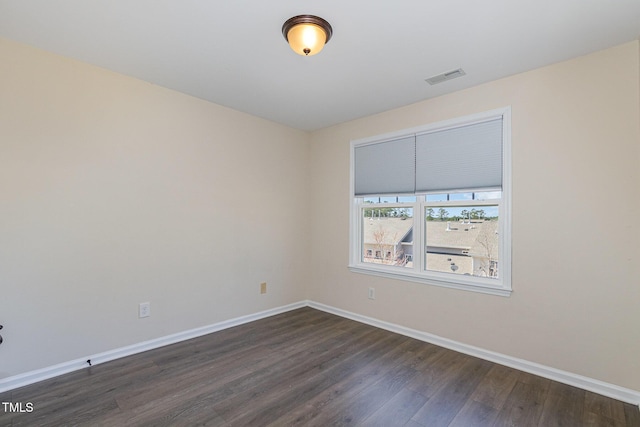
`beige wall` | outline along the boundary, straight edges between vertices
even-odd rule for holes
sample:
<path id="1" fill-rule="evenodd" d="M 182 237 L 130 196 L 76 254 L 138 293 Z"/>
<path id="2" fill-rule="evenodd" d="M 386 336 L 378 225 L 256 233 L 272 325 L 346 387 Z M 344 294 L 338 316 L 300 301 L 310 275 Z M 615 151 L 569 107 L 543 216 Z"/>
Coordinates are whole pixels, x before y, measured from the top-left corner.
<path id="1" fill-rule="evenodd" d="M 640 391 L 640 160 L 640 73 L 638 41 L 416 104 L 315 132 L 311 149 L 313 198 L 311 300 L 483 348 Z M 349 141 L 493 109 L 512 105 L 513 213 L 513 296 L 506 298 L 369 276 L 348 272 Z M 376 300 L 367 299 L 367 287 L 376 288 Z"/>
<path id="2" fill-rule="evenodd" d="M 0 290 L 0 321 L 5 342 L 0 347 L 0 379 L 139 342 L 304 300 L 306 296 L 302 284 L 307 276 L 308 241 L 300 238 L 308 229 L 309 141 L 308 134 L 104 70 L 0 39 Z M 151 301 L 151 318 L 137 319 L 138 303 Z M 259 284 L 268 281 L 268 294 L 260 295 Z"/>
<path id="3" fill-rule="evenodd" d="M 363 119 L 308 134 L 81 63 L 0 39 L 0 315 L 5 342 L 0 348 L 0 379 L 62 362 L 306 299 L 311 300 L 640 391 L 640 244 L 640 45 L 636 42 Z M 505 298 L 362 275 L 348 272 L 349 140 L 512 105 L 513 148 L 513 295 Z M 137 320 L 137 304 L 151 301 L 152 317 Z M 270 283 L 267 296 L 257 293 L 261 280 Z M 376 300 L 367 299 L 367 287 L 376 287 Z"/>

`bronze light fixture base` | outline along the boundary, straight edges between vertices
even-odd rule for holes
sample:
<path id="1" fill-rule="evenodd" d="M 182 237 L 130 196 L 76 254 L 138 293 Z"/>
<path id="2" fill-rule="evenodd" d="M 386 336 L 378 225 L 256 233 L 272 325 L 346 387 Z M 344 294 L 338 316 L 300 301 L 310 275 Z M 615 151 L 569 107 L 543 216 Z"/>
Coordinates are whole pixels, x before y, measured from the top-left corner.
<path id="1" fill-rule="evenodd" d="M 295 52 L 301 55 L 310 56 L 319 53 L 327 42 L 331 39 L 333 31 L 331 26 L 325 19 L 312 15 L 298 15 L 289 19 L 283 24 L 282 33 L 285 38 Z"/>

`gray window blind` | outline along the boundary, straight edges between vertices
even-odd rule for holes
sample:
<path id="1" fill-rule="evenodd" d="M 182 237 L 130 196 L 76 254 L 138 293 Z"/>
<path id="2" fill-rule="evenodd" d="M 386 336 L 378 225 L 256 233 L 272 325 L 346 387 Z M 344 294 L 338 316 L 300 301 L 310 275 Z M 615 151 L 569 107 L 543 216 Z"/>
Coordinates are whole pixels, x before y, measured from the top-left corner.
<path id="1" fill-rule="evenodd" d="M 391 194 L 412 194 L 415 190 L 415 136 L 406 137 L 384 142 L 355 147 L 354 151 L 355 163 L 355 196 Z"/>
<path id="2" fill-rule="evenodd" d="M 462 126 L 405 136 L 394 140 L 354 147 L 355 189 L 355 196 L 394 194 L 410 194 L 434 192 L 465 191 L 485 189 L 498 189 L 502 187 L 502 117 Z"/>
<path id="3" fill-rule="evenodd" d="M 438 131 L 416 135 L 416 193 L 421 193 L 438 191 L 445 192 L 455 190 L 467 190 L 491 188 L 502 188 L 502 118 L 484 122 Z"/>

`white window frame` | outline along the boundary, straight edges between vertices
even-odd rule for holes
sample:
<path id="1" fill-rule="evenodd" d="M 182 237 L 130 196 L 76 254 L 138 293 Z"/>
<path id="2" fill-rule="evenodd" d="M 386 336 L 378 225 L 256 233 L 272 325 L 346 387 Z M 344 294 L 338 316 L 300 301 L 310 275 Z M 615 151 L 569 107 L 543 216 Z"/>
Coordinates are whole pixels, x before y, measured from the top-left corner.
<path id="1" fill-rule="evenodd" d="M 382 135 L 351 141 L 350 192 L 350 244 L 348 269 L 353 272 L 438 286 L 503 296 L 508 296 L 512 293 L 511 282 L 511 107 L 506 107 L 481 113 Z M 363 224 L 362 209 L 371 208 L 371 204 L 364 204 L 364 197 L 355 197 L 355 173 L 354 168 L 355 148 L 364 145 L 401 138 L 409 135 L 463 126 L 499 117 L 503 120 L 502 160 L 502 194 L 499 200 L 474 201 L 464 200 L 459 201 L 427 202 L 425 195 L 416 195 L 416 203 L 385 203 L 384 207 L 413 208 L 413 268 L 367 263 L 362 261 L 363 247 L 361 235 Z M 493 278 L 462 275 L 424 270 L 425 233 L 425 212 L 428 207 L 441 206 L 476 206 L 499 205 L 499 278 Z"/>

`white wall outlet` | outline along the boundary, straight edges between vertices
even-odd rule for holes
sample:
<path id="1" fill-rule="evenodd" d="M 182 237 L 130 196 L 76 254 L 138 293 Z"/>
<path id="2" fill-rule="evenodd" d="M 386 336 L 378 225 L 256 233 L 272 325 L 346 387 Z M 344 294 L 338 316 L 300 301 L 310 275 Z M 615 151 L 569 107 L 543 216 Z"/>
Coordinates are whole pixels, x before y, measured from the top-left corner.
<path id="1" fill-rule="evenodd" d="M 371 287 L 368 290 L 368 298 L 374 300 L 375 298 L 375 288 Z"/>
<path id="2" fill-rule="evenodd" d="M 149 317 L 151 313 L 150 312 L 150 302 L 139 303 L 139 318 Z"/>

